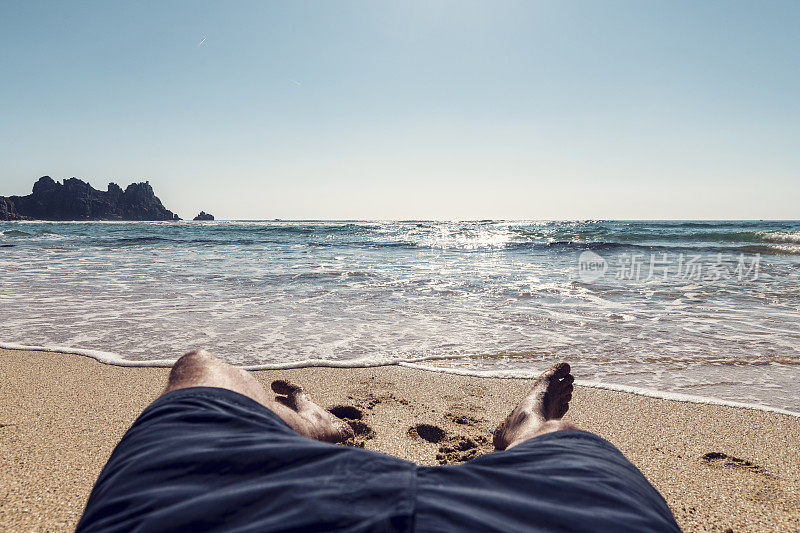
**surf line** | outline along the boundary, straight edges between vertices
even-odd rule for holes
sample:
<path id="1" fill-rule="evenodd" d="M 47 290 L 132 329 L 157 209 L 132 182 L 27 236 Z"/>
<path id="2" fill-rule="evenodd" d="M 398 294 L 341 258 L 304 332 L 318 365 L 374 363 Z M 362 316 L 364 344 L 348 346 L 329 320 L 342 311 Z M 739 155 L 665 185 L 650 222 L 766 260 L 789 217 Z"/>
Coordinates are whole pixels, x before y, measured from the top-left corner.
<path id="1" fill-rule="evenodd" d="M 239 367 L 251 371 L 274 370 L 283 370 L 318 367 L 341 368 L 371 368 L 389 366 L 400 366 L 418 370 L 473 377 L 507 379 L 534 379 L 542 370 L 521 373 L 517 371 L 486 371 L 436 367 L 420 364 L 421 362 L 458 359 L 465 356 L 442 355 L 385 361 L 377 361 L 366 359 L 357 359 L 345 361 L 335 361 L 319 359 L 310 359 L 296 362 L 248 365 Z M 715 405 L 768 412 L 800 418 L 800 412 L 793 411 L 764 405 L 747 403 L 632 386 L 580 380 L 576 380 L 575 384 L 580 386 L 621 392 L 659 399 L 699 404 Z M 177 359 L 141 360 L 128 360 L 112 352 L 67 347 L 49 346 L 35 346 L 12 343 L 0 342 L 0 348 L 7 350 L 22 351 L 34 351 L 83 356 L 93 359 L 103 364 L 124 367 L 155 367 L 170 368 Z"/>

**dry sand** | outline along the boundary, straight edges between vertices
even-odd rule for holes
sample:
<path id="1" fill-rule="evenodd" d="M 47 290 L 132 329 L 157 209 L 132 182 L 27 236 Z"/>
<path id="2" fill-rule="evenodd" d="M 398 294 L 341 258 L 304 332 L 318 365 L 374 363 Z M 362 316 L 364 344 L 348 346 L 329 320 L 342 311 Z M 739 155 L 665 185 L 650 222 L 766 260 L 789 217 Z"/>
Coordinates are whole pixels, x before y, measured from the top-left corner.
<path id="1" fill-rule="evenodd" d="M 664 495 L 681 526 L 688 531 L 800 531 L 800 419 L 784 415 L 730 407 L 684 403 L 603 390 L 579 387 L 575 392 L 567 418 L 580 427 L 594 432 L 615 443 Z M 8 531 L 48 531 L 74 529 L 94 481 L 117 441 L 145 406 L 160 394 L 169 370 L 158 368 L 127 368 L 105 365 L 81 356 L 36 352 L 0 350 L 0 529 Z M 464 377 L 395 367 L 366 369 L 317 368 L 256 372 L 258 379 L 267 385 L 275 378 L 287 378 L 304 385 L 321 405 L 355 407 L 361 414 L 362 439 L 364 446 L 423 464 L 458 461 L 488 451 L 491 431 L 531 385 L 527 380 Z M 357 411 L 343 409 L 343 413 L 358 417 Z"/>

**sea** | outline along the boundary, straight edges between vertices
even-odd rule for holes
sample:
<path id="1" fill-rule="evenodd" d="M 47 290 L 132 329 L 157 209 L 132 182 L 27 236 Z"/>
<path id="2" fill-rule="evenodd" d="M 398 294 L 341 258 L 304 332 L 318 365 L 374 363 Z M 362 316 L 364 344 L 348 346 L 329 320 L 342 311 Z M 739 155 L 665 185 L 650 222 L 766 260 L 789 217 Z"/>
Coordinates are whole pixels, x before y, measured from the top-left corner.
<path id="1" fill-rule="evenodd" d="M 800 222 L 794 221 L 289 221 L 190 222 L 0 222 L 0 346 L 72 351 L 117 365 L 165 366 L 190 349 L 205 348 L 233 364 L 251 368 L 289 368 L 313 365 L 347 367 L 402 365 L 434 371 L 509 378 L 535 376 L 555 361 L 569 361 L 579 383 L 681 400 L 740 405 L 792 414 L 800 414 Z"/>

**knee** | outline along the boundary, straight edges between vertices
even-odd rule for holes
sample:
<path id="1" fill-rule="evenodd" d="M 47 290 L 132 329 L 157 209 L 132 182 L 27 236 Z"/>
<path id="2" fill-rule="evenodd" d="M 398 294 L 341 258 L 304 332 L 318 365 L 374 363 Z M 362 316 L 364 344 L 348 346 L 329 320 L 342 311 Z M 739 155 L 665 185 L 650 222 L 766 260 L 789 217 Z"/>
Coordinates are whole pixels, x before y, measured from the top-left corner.
<path id="1" fill-rule="evenodd" d="M 219 360 L 209 352 L 203 349 L 198 350 L 193 350 L 185 354 L 178 359 L 174 365 L 175 366 L 201 363 Z"/>
<path id="2" fill-rule="evenodd" d="M 195 387 L 205 387 L 226 388 L 263 402 L 265 394 L 260 384 L 254 377 L 244 370 L 231 365 L 217 358 L 206 350 L 196 350 L 187 353 L 177 360 L 172 367 L 164 394 L 179 389 Z"/>
<path id="3" fill-rule="evenodd" d="M 219 360 L 209 352 L 201 349 L 202 350 L 194 350 L 187 353 L 180 357 L 173 365 L 170 372 L 169 379 L 170 385 L 182 381 L 188 381 L 196 380 L 206 373 L 207 369 L 219 363 Z"/>

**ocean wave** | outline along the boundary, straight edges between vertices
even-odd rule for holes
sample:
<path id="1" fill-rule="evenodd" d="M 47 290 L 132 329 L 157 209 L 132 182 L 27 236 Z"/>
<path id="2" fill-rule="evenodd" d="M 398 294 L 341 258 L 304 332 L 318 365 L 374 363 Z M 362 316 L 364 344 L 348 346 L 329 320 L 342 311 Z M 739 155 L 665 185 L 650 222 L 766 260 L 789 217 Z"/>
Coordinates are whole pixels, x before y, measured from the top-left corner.
<path id="1" fill-rule="evenodd" d="M 751 254 L 776 255 L 784 255 L 789 256 L 796 255 L 800 255 L 800 244 L 763 244 L 759 245 L 751 245 L 739 247 L 738 251 L 742 253 Z"/>
<path id="2" fill-rule="evenodd" d="M 27 237 L 32 236 L 32 234 L 24 231 L 11 229 L 11 230 L 0 231 L 0 236 L 5 237 Z"/>
<path id="3" fill-rule="evenodd" d="M 762 233 L 761 238 L 763 242 L 780 243 L 785 243 L 800 244 L 800 232 L 771 232 L 767 233 Z"/>
<path id="4" fill-rule="evenodd" d="M 577 221 L 555 222 L 516 222 L 487 220 L 474 222 L 398 221 L 265 221 L 217 221 L 201 225 L 189 222 L 129 223 L 116 222 L 44 223 L 27 222 L 23 229 L 7 228 L 0 233 L 1 237 L 31 237 L 44 240 L 63 238 L 88 239 L 95 243 L 119 242 L 125 244 L 143 244 L 163 242 L 198 244 L 239 244 L 243 245 L 293 243 L 314 246 L 342 245 L 380 247 L 404 247 L 480 250 L 545 246 L 572 246 L 613 247 L 626 245 L 647 247 L 724 246 L 739 244 L 800 244 L 800 234 L 797 223 L 715 222 L 583 222 Z M 776 253 L 786 253 L 786 249 L 776 249 Z"/>
<path id="5" fill-rule="evenodd" d="M 162 245 L 187 246 L 256 247 L 288 245 L 312 248 L 328 248 L 333 247 L 371 249 L 447 250 L 469 252 L 501 251 L 550 250 L 566 253 L 590 250 L 598 252 L 628 251 L 633 252 L 695 254 L 699 253 L 722 254 L 800 255 L 800 244 L 786 243 L 755 243 L 743 245 L 734 242 L 730 244 L 697 242 L 650 243 L 619 241 L 584 241 L 576 240 L 481 242 L 444 242 L 401 240 L 380 240 L 372 239 L 327 241 L 309 239 L 298 241 L 293 240 L 246 238 L 180 238 L 156 236 L 114 237 L 68 236 L 55 234 L 47 236 L 46 241 L 61 242 L 72 238 L 82 241 L 81 246 L 116 247 Z"/>
<path id="6" fill-rule="evenodd" d="M 612 229 L 595 229 L 583 231 L 529 232 L 522 231 L 522 234 L 535 238 L 546 238 L 552 241 L 575 241 L 579 242 L 600 241 L 604 240 L 627 243 L 714 243 L 718 244 L 731 243 L 800 243 L 800 233 L 784 232 L 737 231 L 717 232 L 666 232 L 662 230 L 644 231 L 639 230 L 623 231 Z"/>
<path id="7" fill-rule="evenodd" d="M 275 241 L 248 239 L 222 239 L 200 238 L 188 238 L 184 239 L 154 236 L 142 236 L 140 237 L 131 237 L 100 239 L 96 239 L 92 244 L 105 246 L 114 245 L 138 245 L 168 243 L 175 244 L 185 244 L 190 245 L 194 244 L 233 245 L 238 245 L 247 246 L 257 244 L 275 244 Z"/>

